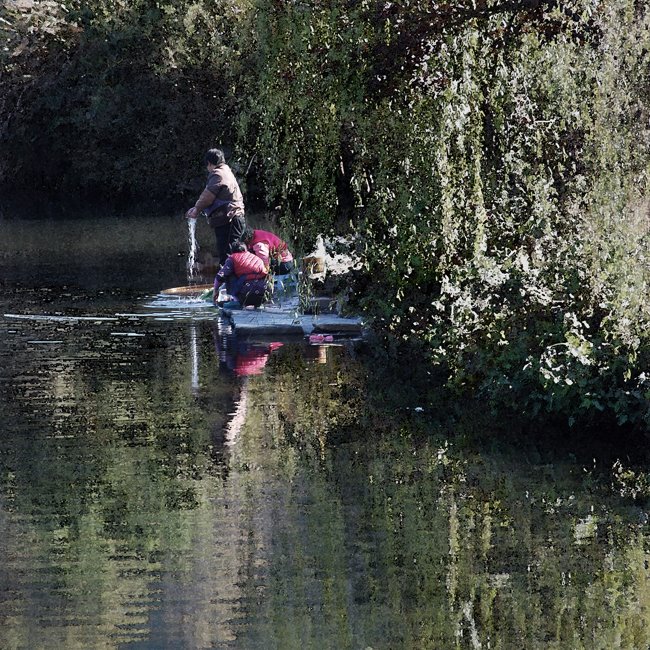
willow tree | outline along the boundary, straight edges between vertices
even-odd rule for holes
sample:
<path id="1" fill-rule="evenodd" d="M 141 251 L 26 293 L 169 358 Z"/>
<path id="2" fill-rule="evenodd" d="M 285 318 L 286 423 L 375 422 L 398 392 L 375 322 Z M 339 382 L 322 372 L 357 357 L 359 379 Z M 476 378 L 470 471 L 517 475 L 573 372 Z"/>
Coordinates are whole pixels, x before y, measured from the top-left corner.
<path id="1" fill-rule="evenodd" d="M 445 366 L 453 385 L 480 391 L 501 406 L 508 404 L 530 416 L 544 409 L 588 420 L 606 410 L 610 420 L 648 422 L 648 382 L 643 370 L 648 361 L 648 241 L 646 195 L 648 160 L 648 12 L 630 0 L 606 4 L 597 0 L 434 3 L 414 0 L 395 3 L 279 2 L 256 0 L 251 11 L 253 41 L 247 48 L 254 62 L 248 106 L 242 113 L 242 135 L 262 159 L 269 201 L 278 205 L 298 240 L 310 240 L 320 230 L 353 234 L 365 266 L 357 284 L 358 304 L 375 316 L 375 323 L 402 338 L 428 341 L 431 359 Z"/>

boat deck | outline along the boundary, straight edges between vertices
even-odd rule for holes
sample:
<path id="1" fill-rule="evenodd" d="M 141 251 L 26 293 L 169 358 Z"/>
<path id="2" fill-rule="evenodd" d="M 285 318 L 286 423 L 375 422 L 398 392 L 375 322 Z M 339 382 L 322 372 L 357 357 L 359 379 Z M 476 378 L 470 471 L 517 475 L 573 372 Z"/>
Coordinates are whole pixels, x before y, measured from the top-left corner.
<path id="1" fill-rule="evenodd" d="M 228 319 L 236 334 L 289 334 L 306 335 L 318 333 L 351 336 L 360 335 L 364 328 L 363 320 L 359 317 L 345 317 L 335 313 L 323 313 L 303 314 L 298 311 L 298 299 L 287 301 L 280 305 L 268 304 L 256 309 L 221 310 L 222 315 Z"/>

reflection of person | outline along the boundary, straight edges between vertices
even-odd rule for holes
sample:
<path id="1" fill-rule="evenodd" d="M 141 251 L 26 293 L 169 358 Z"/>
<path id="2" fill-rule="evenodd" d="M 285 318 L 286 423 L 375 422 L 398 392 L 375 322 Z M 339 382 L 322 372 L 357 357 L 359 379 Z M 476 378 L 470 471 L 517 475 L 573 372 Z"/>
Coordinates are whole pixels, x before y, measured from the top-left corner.
<path id="1" fill-rule="evenodd" d="M 213 330 L 213 337 L 216 353 L 221 365 L 238 376 L 258 375 L 262 373 L 271 353 L 284 345 L 282 342 L 252 343 L 246 340 L 241 342 L 233 335 L 224 335 L 218 328 Z"/>
<path id="2" fill-rule="evenodd" d="M 235 242 L 232 246 L 233 251 L 227 258 L 223 266 L 215 277 L 214 284 L 213 303 L 217 303 L 220 287 L 225 284 L 228 294 L 236 298 L 242 307 L 248 305 L 259 307 L 264 299 L 267 281 L 267 268 L 259 257 L 248 251 L 243 243 Z"/>
<path id="3" fill-rule="evenodd" d="M 234 363 L 233 372 L 238 376 L 261 375 L 271 353 L 276 349 L 284 345 L 279 342 L 273 342 L 266 345 L 255 345 L 247 346 L 242 349 L 238 350 Z"/>
<path id="4" fill-rule="evenodd" d="M 267 231 L 247 227 L 244 232 L 241 238 L 251 252 L 255 253 L 270 269 L 275 275 L 283 275 L 288 273 L 294 269 L 294 262 L 293 257 L 286 243 L 276 235 Z"/>
<path id="5" fill-rule="evenodd" d="M 208 178 L 205 188 L 197 200 L 194 206 L 187 211 L 186 215 L 187 219 L 196 219 L 201 212 L 205 213 L 211 226 L 215 233 L 217 252 L 220 264 L 224 264 L 233 242 L 240 239 L 245 228 L 244 205 L 243 197 L 236 179 L 230 167 L 226 164 L 223 152 L 219 149 L 209 149 L 205 155 L 204 159 L 207 166 Z"/>

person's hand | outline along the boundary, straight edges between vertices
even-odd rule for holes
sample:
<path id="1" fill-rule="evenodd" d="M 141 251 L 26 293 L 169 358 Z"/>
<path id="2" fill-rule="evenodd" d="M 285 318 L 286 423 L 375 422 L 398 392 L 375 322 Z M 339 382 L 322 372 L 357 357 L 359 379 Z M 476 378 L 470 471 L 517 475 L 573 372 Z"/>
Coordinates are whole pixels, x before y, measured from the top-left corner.
<path id="1" fill-rule="evenodd" d="M 196 219 L 197 217 L 197 210 L 194 206 L 186 212 L 185 217 L 188 219 Z"/>

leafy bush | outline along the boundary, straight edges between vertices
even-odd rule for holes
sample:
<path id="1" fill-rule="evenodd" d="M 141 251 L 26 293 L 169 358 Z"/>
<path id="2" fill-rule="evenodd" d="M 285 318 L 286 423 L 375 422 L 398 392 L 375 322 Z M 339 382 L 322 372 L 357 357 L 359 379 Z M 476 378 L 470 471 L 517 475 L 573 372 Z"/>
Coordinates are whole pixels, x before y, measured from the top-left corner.
<path id="1" fill-rule="evenodd" d="M 217 142 L 229 142 L 232 138 L 230 117 L 234 100 L 229 76 L 236 73 L 237 52 L 232 37 L 238 9 L 225 3 L 217 8 L 211 3 L 95 0 L 91 2 L 41 3 L 17 2 L 17 8 L 6 10 L 10 45 L 4 61 L 8 74 L 0 84 L 7 119 L 1 132 L 4 154 L 0 167 L 0 181 L 15 191 L 36 189 L 35 198 L 80 195 L 95 201 L 113 202 L 120 197 L 151 200 L 178 198 L 194 175 L 203 171 L 199 164 L 203 151 Z M 231 66 L 222 66 L 223 57 L 228 57 Z"/>

